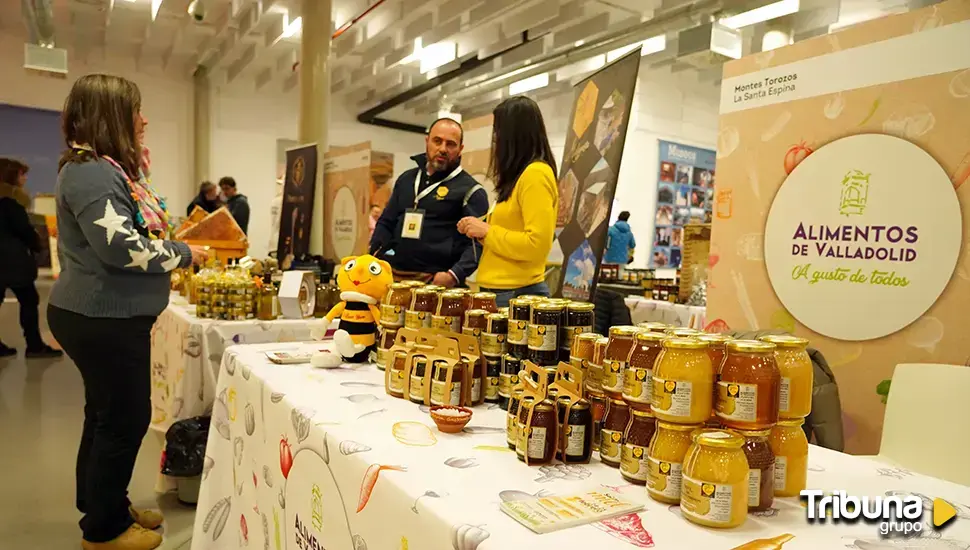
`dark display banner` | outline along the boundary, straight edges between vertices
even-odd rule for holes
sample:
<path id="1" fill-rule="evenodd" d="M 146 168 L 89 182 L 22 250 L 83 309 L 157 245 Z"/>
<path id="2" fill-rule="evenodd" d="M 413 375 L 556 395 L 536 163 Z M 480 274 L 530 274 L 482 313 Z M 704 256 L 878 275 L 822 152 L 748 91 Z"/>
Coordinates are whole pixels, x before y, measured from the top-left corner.
<path id="1" fill-rule="evenodd" d="M 576 85 L 573 107 L 568 127 L 562 164 L 559 174 L 559 207 L 554 247 L 558 246 L 564 254 L 557 287 L 552 289 L 554 295 L 577 300 L 590 300 L 593 295 L 605 246 L 607 233 L 641 57 L 637 49 L 593 74 Z"/>
<path id="2" fill-rule="evenodd" d="M 309 252 L 311 224 L 312 219 L 315 181 L 318 165 L 317 144 L 308 144 L 286 151 L 286 172 L 280 222 L 277 256 L 283 269 L 287 269 L 295 258 L 300 258 Z"/>

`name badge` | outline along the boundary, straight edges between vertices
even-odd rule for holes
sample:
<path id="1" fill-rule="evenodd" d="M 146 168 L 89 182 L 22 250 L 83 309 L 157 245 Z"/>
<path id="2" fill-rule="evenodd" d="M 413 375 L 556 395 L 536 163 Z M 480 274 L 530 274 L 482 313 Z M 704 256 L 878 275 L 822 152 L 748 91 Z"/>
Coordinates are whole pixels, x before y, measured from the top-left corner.
<path id="1" fill-rule="evenodd" d="M 424 214 L 424 210 L 418 209 L 410 209 L 405 212 L 401 237 L 409 239 L 420 239 L 422 230 Z"/>

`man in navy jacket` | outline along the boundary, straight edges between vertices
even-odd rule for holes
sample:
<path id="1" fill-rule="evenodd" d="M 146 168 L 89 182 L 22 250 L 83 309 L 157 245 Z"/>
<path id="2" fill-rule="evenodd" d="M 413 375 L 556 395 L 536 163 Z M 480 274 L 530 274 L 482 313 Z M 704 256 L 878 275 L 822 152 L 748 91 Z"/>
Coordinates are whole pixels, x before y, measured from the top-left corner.
<path id="1" fill-rule="evenodd" d="M 457 221 L 466 216 L 482 217 L 487 213 L 489 205 L 486 191 L 471 175 L 461 169 L 461 154 L 463 147 L 463 133 L 461 125 L 452 119 L 443 118 L 432 123 L 426 138 L 426 152 L 412 157 L 418 166 L 403 173 L 396 182 L 389 201 L 377 223 L 370 242 L 370 253 L 382 255 L 391 265 L 397 279 L 420 279 L 447 287 L 462 286 L 466 278 L 476 270 L 481 253 L 481 245 L 457 232 Z M 392 249 L 394 255 L 385 255 Z"/>

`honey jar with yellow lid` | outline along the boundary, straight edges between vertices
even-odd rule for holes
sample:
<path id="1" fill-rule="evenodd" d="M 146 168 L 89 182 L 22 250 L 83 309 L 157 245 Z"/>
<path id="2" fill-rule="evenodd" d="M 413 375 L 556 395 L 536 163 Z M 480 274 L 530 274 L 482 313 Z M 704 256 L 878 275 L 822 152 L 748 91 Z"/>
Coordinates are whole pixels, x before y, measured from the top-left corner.
<path id="1" fill-rule="evenodd" d="M 629 482 L 640 485 L 646 485 L 649 470 L 648 457 L 648 448 L 656 430 L 656 420 L 648 410 L 632 410 L 629 423 L 624 433 L 621 454 L 620 472 L 623 478 Z"/>
<path id="2" fill-rule="evenodd" d="M 678 424 L 666 422 L 657 422 L 657 428 L 650 443 L 648 450 L 648 469 L 647 486 L 648 494 L 655 500 L 669 504 L 676 504 L 680 502 L 682 485 L 683 462 L 692 443 L 691 435 L 694 430 L 700 428 L 700 424 Z"/>
<path id="3" fill-rule="evenodd" d="M 587 392 L 603 392 L 602 384 L 604 375 L 603 364 L 605 360 L 605 351 L 609 341 L 608 337 L 598 337 L 594 343 L 593 356 L 589 363 L 585 384 Z"/>
<path id="4" fill-rule="evenodd" d="M 603 370 L 603 378 L 602 387 L 604 392 L 612 398 L 617 399 L 622 397 L 626 368 L 635 343 L 635 337 L 638 332 L 637 328 L 633 326 L 615 326 L 610 328 L 610 333 L 602 364 Z"/>
<path id="5" fill-rule="evenodd" d="M 624 378 L 624 387 L 622 397 L 633 409 L 650 410 L 653 394 L 652 380 L 655 361 L 662 350 L 662 345 L 665 335 L 640 329 L 635 338 L 635 344 L 632 350 Z"/>
<path id="6" fill-rule="evenodd" d="M 716 406 L 716 413 L 721 424 L 728 428 L 752 430 L 770 428 L 778 421 L 778 412 L 780 377 L 774 355 L 775 346 L 769 343 L 753 340 L 732 340 L 726 344 L 727 353 L 722 364 L 719 376 Z"/>
<path id="7" fill-rule="evenodd" d="M 651 321 L 638 323 L 636 325 L 637 329 L 653 332 L 664 333 L 672 326 L 662 322 Z"/>
<path id="8" fill-rule="evenodd" d="M 707 351 L 708 343 L 692 338 L 673 338 L 664 339 L 663 349 L 657 359 L 654 369 L 652 410 L 658 420 L 669 422 L 695 424 L 707 421 L 711 415 L 712 408 L 713 382 L 712 365 Z"/>
<path id="9" fill-rule="evenodd" d="M 808 340 L 803 338 L 785 335 L 767 335 L 759 339 L 773 344 L 777 347 L 774 352 L 776 362 L 781 378 L 779 397 L 779 417 L 785 419 L 805 418 L 811 412 L 814 369 L 807 351 Z"/>
<path id="10" fill-rule="evenodd" d="M 748 464 L 743 450 L 744 438 L 735 433 L 722 430 L 711 430 L 699 434 L 684 459 L 681 498 L 681 511 L 685 519 L 700 525 L 717 528 L 729 528 L 741 526 L 746 519 L 748 503 Z"/>
<path id="11" fill-rule="evenodd" d="M 797 497 L 807 486 L 808 442 L 802 427 L 803 419 L 785 419 L 778 422 L 771 430 L 769 442 L 772 451 L 775 457 L 774 474 L 774 497 Z"/>
<path id="12" fill-rule="evenodd" d="M 669 327 L 664 331 L 668 336 L 680 338 L 687 338 L 696 337 L 705 333 L 699 330 L 686 327 Z"/>

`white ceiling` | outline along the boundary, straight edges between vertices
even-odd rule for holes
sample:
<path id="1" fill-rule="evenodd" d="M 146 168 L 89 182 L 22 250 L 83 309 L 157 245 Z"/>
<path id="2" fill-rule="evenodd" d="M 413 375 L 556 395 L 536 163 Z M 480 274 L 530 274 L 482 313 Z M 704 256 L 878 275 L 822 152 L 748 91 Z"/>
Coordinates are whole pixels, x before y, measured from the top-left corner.
<path id="1" fill-rule="evenodd" d="M 335 97 L 362 113 L 397 97 L 399 104 L 379 116 L 407 123 L 419 123 L 443 107 L 470 113 L 485 112 L 508 94 L 508 83 L 541 71 L 550 73 L 550 85 L 532 94 L 539 97 L 560 94 L 595 66 L 583 63 L 610 50 L 656 35 L 666 35 L 666 49 L 647 58 L 652 65 L 671 67 L 672 71 L 696 71 L 700 79 L 716 84 L 720 78 L 720 66 L 696 68 L 677 55 L 679 31 L 767 4 L 772 0 L 333 0 L 333 30 L 342 29 L 332 43 L 332 90 Z M 21 2 L 50 3 L 57 46 L 71 50 L 73 58 L 85 59 L 116 51 L 133 54 L 140 69 L 191 74 L 201 65 L 218 86 L 246 87 L 266 93 L 291 90 L 297 83 L 301 32 L 285 26 L 299 17 L 300 0 L 205 0 L 206 18 L 198 24 L 186 12 L 190 0 L 163 0 L 153 22 L 150 0 L 0 0 L 0 27 L 6 32 L 30 29 Z M 845 25 L 931 3 L 936 0 L 801 0 L 799 12 L 771 22 L 793 30 L 795 41 L 827 32 L 830 25 Z M 418 62 L 404 63 L 419 37 L 423 46 L 449 44 L 457 59 L 423 75 Z M 768 26 L 762 23 L 741 29 L 745 54 L 760 51 L 761 38 Z M 408 92 L 422 85 L 428 90 L 420 94 Z M 459 69 L 464 64 L 479 65 L 471 70 Z M 502 78 L 515 70 L 515 77 Z"/>

